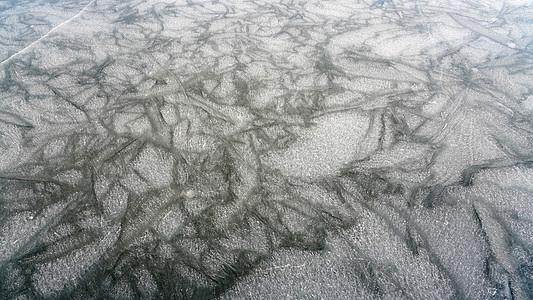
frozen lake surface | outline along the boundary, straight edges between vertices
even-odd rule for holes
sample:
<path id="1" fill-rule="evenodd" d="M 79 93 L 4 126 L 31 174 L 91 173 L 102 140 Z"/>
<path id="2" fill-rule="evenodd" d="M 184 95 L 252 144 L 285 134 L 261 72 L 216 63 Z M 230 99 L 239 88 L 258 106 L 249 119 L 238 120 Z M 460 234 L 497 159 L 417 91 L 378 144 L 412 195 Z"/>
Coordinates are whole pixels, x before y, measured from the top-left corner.
<path id="1" fill-rule="evenodd" d="M 57 0 L 0 0 L 0 299 L 461 299 L 533 299 L 533 3 L 525 0 L 378 0 L 292 1 Z"/>

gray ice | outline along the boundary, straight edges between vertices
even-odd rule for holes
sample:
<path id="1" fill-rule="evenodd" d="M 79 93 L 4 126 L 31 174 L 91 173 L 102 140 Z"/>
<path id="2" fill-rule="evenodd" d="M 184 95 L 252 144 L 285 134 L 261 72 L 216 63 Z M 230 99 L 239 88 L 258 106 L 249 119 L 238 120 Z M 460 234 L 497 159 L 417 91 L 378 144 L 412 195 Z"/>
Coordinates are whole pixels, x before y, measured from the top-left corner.
<path id="1" fill-rule="evenodd" d="M 374 1 L 344 0 L 270 1 L 84 0 L 0 1 L 0 299 L 532 299 L 533 290 L 533 5 L 529 0 Z"/>

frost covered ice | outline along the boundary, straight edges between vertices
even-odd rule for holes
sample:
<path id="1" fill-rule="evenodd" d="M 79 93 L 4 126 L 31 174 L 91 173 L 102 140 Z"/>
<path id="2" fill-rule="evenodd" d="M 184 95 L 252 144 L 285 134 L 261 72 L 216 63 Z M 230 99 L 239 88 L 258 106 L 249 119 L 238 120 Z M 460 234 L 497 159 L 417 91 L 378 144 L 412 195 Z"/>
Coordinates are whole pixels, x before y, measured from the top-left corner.
<path id="1" fill-rule="evenodd" d="M 35 0 L 0 2 L 0 299 L 132 299 L 532 299 L 533 283 L 533 5 L 528 0 L 376 1 L 203 1 Z"/>

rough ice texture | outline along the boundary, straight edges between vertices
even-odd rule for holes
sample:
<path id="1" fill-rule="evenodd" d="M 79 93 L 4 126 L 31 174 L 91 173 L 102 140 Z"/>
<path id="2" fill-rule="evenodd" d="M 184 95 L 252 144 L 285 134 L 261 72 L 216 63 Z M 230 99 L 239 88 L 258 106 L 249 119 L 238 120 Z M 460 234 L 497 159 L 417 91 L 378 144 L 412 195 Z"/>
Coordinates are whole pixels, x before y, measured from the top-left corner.
<path id="1" fill-rule="evenodd" d="M 314 119 L 310 127 L 302 130 L 298 132 L 299 140 L 293 144 L 287 149 L 274 154 L 268 160 L 273 167 L 279 169 L 286 175 L 290 176 L 315 178 L 321 176 L 326 177 L 330 177 L 337 174 L 344 165 L 358 158 L 363 158 L 367 153 L 358 153 L 365 134 L 368 130 L 370 118 L 366 115 L 354 113 L 347 114 L 338 113 Z"/>
<path id="2" fill-rule="evenodd" d="M 37 1 L 0 1 L 0 299 L 127 299 L 131 298 L 196 299 L 529 299 L 533 293 L 533 8 L 530 1 L 345 0 L 321 1 L 202 1 L 147 0 Z"/>

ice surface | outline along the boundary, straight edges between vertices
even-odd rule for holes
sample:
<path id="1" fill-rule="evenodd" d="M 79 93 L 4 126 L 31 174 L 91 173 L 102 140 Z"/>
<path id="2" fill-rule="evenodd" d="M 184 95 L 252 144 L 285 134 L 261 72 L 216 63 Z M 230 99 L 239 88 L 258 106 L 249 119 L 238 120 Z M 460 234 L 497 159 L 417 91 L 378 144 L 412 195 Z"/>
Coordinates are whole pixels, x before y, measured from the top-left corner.
<path id="1" fill-rule="evenodd" d="M 305 1 L 222 1 L 34 0 L 30 1 L 0 1 L 0 299 L 130 299 L 531 299 L 533 292 L 533 10 L 532 1 L 432 0 L 404 1 L 313 0 Z"/>
<path id="2" fill-rule="evenodd" d="M 266 160 L 271 161 L 272 167 L 276 168 L 282 171 L 285 175 L 305 177 L 332 176 L 339 172 L 343 165 L 355 159 L 364 157 L 367 153 L 358 153 L 361 151 L 359 146 L 368 130 L 370 118 L 365 114 L 353 113 L 338 113 L 319 117 L 314 119 L 313 123 L 309 129 L 305 129 L 298 133 L 300 140 L 281 153 L 273 155 Z"/>

